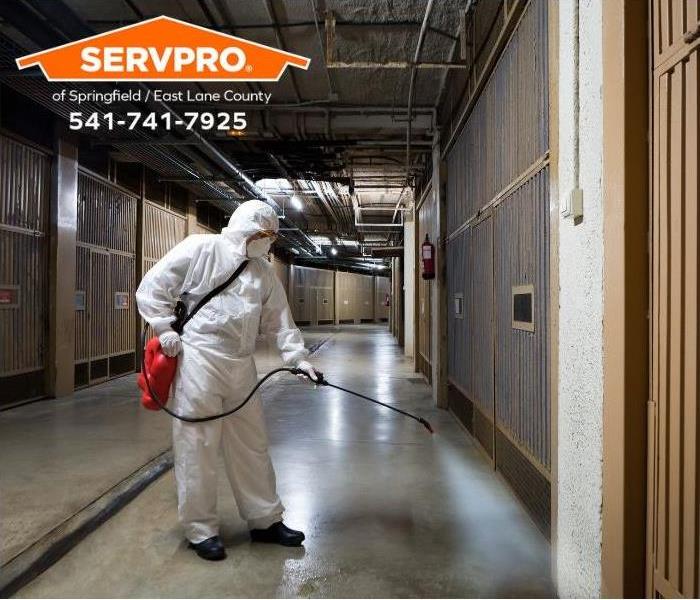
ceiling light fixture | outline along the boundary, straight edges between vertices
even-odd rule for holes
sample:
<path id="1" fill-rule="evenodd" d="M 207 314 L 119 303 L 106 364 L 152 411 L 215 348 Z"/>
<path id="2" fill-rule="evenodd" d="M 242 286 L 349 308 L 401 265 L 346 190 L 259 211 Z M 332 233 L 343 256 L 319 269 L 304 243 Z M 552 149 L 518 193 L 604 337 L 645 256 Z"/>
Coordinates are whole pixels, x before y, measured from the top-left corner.
<path id="1" fill-rule="evenodd" d="M 303 204 L 301 200 L 297 195 L 293 195 L 290 200 L 292 207 L 300 212 L 303 208 Z"/>

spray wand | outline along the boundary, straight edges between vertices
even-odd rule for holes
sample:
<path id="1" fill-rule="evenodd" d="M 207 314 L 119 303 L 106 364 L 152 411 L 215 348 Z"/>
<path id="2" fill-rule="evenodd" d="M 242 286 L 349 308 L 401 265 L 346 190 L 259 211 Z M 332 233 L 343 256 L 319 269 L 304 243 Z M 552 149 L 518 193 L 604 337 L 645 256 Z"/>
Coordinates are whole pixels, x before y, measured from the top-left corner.
<path id="1" fill-rule="evenodd" d="M 168 408 L 164 402 L 160 399 L 151 386 L 151 375 L 146 366 L 145 357 L 146 353 L 144 348 L 141 360 L 141 366 L 146 386 L 150 395 L 161 409 L 172 417 L 185 422 L 196 423 L 208 422 L 229 416 L 243 408 L 251 399 L 260 386 L 272 376 L 281 372 L 288 372 L 292 374 L 304 376 L 317 385 L 331 387 L 381 406 L 408 417 L 420 423 L 431 433 L 435 433 L 428 421 L 423 418 L 370 397 L 328 382 L 320 371 L 316 371 L 318 381 L 313 381 L 306 372 L 298 368 L 280 367 L 272 370 L 260 379 L 241 403 L 235 407 L 224 412 L 203 417 L 189 417 L 178 414 Z M 142 346 L 145 346 L 146 328 L 145 326 L 142 333 Z"/>

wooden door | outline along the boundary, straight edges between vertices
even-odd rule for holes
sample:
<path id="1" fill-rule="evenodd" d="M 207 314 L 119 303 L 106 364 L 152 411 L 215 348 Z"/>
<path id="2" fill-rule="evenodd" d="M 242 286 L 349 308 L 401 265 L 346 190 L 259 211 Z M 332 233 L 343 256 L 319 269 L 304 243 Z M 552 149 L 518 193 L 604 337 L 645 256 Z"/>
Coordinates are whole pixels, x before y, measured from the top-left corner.
<path id="1" fill-rule="evenodd" d="M 651 317 L 652 371 L 649 428 L 649 503 L 647 594 L 653 597 L 697 597 L 699 593 L 698 443 L 698 227 L 698 0 L 652 0 L 653 85 L 652 186 L 652 313 Z"/>

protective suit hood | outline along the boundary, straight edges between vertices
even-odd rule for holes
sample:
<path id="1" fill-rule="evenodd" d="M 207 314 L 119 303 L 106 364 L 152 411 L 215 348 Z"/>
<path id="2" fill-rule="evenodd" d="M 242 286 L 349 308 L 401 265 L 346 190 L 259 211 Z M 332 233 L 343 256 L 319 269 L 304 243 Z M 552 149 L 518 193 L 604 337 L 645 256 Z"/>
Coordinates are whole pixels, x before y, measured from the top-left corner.
<path id="1" fill-rule="evenodd" d="M 249 237 L 264 230 L 278 231 L 279 223 L 278 218 L 273 208 L 264 202 L 257 200 L 249 200 L 241 204 L 231 215 L 228 226 L 223 228 L 221 233 L 227 240 L 233 244 L 235 253 L 241 256 L 246 256 L 246 243 Z"/>

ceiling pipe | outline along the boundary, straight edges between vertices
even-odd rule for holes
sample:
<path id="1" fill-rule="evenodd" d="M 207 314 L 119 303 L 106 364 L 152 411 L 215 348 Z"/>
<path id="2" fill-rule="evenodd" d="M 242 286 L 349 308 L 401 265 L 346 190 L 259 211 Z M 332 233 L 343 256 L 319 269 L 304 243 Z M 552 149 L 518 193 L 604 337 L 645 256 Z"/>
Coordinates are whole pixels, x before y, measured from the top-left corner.
<path id="1" fill-rule="evenodd" d="M 407 121 L 406 152 L 406 183 L 409 184 L 410 170 L 410 152 L 412 128 L 412 112 L 415 80 L 416 76 L 416 69 L 414 65 L 411 67 L 408 100 Z M 428 0 L 423 20 L 420 31 L 413 62 L 418 63 L 422 49 L 429 20 L 433 5 L 433 0 Z"/>

